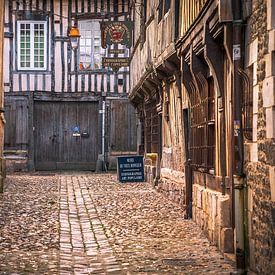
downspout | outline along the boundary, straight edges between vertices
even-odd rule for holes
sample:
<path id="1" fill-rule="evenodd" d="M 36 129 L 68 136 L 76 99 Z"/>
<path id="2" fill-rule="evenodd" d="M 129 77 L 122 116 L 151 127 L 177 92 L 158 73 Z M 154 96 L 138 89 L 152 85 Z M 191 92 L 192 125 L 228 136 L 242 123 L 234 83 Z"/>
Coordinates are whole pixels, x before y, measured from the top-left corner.
<path id="1" fill-rule="evenodd" d="M 236 263 L 239 270 L 244 272 L 246 264 L 245 246 L 244 207 L 244 174 L 243 170 L 244 160 L 243 137 L 242 114 L 242 99 L 243 97 L 241 83 L 241 77 L 238 70 L 243 67 L 243 32 L 242 27 L 243 23 L 242 18 L 242 1 L 238 0 L 233 0 L 233 8 L 232 6 L 233 14 L 233 65 L 233 102 L 232 106 L 233 110 L 233 181 L 234 216 L 235 236 L 235 243 Z"/>
<path id="2" fill-rule="evenodd" d="M 107 171 L 106 167 L 106 163 L 105 148 L 105 119 L 106 115 L 105 117 L 106 109 L 106 103 L 105 96 L 103 96 L 102 107 L 102 149 L 103 165 L 103 171 Z"/>

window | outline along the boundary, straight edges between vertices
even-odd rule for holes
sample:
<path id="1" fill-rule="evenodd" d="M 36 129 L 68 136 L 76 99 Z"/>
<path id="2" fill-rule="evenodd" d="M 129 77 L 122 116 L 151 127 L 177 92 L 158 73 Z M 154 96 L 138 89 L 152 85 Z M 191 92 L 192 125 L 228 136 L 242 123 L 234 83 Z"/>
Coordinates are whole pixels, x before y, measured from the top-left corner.
<path id="1" fill-rule="evenodd" d="M 17 29 L 18 39 L 18 70 L 46 70 L 46 44 L 47 40 L 46 27 L 46 21 L 18 21 Z"/>
<path id="2" fill-rule="evenodd" d="M 164 3 L 164 15 L 169 11 L 171 4 L 171 0 L 165 0 Z"/>
<path id="3" fill-rule="evenodd" d="M 100 25 L 99 21 L 79 21 L 79 28 L 81 36 L 80 38 L 79 55 L 79 70 L 83 70 L 100 69 L 102 68 L 102 57 L 105 56 L 105 49 L 101 48 L 101 34 Z"/>
<path id="4" fill-rule="evenodd" d="M 146 104 L 145 107 L 145 132 L 146 152 L 149 153 L 154 153 L 158 152 L 159 145 L 160 139 L 160 127 L 159 116 L 157 112 L 157 107 L 156 100 L 152 100 L 152 101 Z"/>
<path id="5" fill-rule="evenodd" d="M 191 97 L 191 146 L 190 146 L 192 157 L 192 164 L 195 169 L 201 169 L 206 172 L 214 169 L 215 165 L 215 90 L 213 76 L 206 79 L 200 74 L 198 76 L 201 80 L 202 86 L 200 92 L 195 89 Z"/>
<path id="6" fill-rule="evenodd" d="M 244 136 L 247 140 L 248 141 L 252 141 L 253 137 L 252 135 L 253 131 L 253 85 L 251 80 L 253 79 L 253 66 L 249 66 L 246 71 L 240 70 L 239 72 L 242 80 L 243 88 L 243 108 L 242 106 L 243 114 L 243 132 Z"/>
<path id="7" fill-rule="evenodd" d="M 161 0 L 159 1 L 158 12 L 158 23 L 162 20 L 163 14 L 163 0 Z"/>
<path id="8" fill-rule="evenodd" d="M 158 22 L 160 22 L 163 18 L 165 14 L 169 11 L 171 4 L 171 0 L 159 0 L 158 11 Z"/>

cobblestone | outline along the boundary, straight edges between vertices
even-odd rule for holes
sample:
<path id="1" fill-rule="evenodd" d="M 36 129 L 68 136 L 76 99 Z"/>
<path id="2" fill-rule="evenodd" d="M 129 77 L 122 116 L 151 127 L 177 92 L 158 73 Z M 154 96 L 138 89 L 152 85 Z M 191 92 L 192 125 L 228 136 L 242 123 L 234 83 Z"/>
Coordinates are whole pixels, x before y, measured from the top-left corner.
<path id="1" fill-rule="evenodd" d="M 59 238 L 58 233 L 58 189 L 57 178 L 53 176 L 47 177 L 23 175 L 19 176 L 14 175 L 8 177 L 5 182 L 5 190 L 4 194 L 0 194 L 0 274 L 39 274 L 58 273 Z"/>
<path id="2" fill-rule="evenodd" d="M 229 274 L 235 271 L 233 263 L 226 259 L 217 251 L 216 247 L 210 244 L 203 233 L 192 221 L 184 219 L 182 209 L 158 193 L 148 183 L 121 184 L 116 181 L 116 176 L 111 174 L 64 174 L 53 176 L 10 176 L 7 181 L 7 185 L 4 195 L 0 195 L 0 239 L 0 274 L 7 274 Z"/>

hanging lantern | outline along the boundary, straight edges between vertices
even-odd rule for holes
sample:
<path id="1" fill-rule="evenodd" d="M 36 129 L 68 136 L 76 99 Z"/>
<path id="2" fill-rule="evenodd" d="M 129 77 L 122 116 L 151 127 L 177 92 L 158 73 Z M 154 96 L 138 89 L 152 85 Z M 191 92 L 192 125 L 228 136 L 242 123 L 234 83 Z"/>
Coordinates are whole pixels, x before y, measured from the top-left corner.
<path id="1" fill-rule="evenodd" d="M 72 26 L 69 34 L 69 38 L 71 43 L 71 46 L 74 50 L 78 48 L 79 41 L 80 35 L 78 28 L 76 26 Z"/>

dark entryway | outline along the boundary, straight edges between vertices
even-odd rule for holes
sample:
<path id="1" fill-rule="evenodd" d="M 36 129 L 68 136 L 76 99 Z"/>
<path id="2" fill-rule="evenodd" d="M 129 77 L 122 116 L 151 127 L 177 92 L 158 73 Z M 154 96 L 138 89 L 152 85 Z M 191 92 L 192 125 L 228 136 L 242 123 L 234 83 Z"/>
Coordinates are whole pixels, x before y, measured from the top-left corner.
<path id="1" fill-rule="evenodd" d="M 34 102 L 34 161 L 36 170 L 64 170 L 68 169 L 81 170 L 94 170 L 96 166 L 96 162 L 98 157 L 99 139 L 99 120 L 98 116 L 99 110 L 99 102 Z"/>

